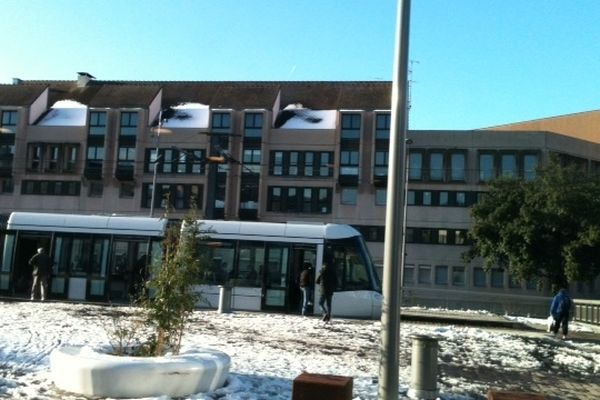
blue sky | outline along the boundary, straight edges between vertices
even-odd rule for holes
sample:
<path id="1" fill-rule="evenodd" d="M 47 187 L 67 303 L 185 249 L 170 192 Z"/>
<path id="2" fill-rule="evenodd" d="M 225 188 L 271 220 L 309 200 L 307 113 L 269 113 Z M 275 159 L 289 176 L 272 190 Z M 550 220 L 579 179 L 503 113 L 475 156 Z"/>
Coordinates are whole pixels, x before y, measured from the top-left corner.
<path id="1" fill-rule="evenodd" d="M 116 80 L 391 80 L 394 51 L 396 0 L 254 0 L 101 0 L 1 0 L 0 5 L 0 36 L 3 40 L 0 62 L 0 83 L 10 83 L 13 78 L 75 80 L 77 71 L 87 71 L 99 79 Z M 412 0 L 410 53 L 412 75 L 410 129 L 470 129 L 570 113 L 600 109 L 600 0 Z"/>

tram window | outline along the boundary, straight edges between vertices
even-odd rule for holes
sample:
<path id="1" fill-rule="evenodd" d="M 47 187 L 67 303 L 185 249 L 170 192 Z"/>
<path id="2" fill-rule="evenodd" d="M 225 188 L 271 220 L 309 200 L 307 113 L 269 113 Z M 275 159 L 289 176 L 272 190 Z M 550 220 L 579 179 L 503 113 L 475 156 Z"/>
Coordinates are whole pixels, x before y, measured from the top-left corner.
<path id="1" fill-rule="evenodd" d="M 261 242 L 240 242 L 239 251 L 239 259 L 238 268 L 236 276 L 238 285 L 243 286 L 248 286 L 252 287 L 256 286 L 260 286 L 260 280 L 259 278 L 262 274 L 263 265 L 265 257 L 265 245 Z"/>
<path id="2" fill-rule="evenodd" d="M 102 276 L 102 277 L 106 276 L 107 265 L 108 261 L 108 253 L 109 239 L 96 239 L 93 244 L 91 258 L 91 273 Z"/>
<path id="3" fill-rule="evenodd" d="M 332 254 L 328 257 L 332 257 L 332 261 L 335 266 L 338 283 L 337 291 L 364 290 L 372 290 L 372 286 L 370 280 L 367 268 L 363 258 L 356 247 L 352 244 L 336 244 L 331 247 Z"/>
<path id="4" fill-rule="evenodd" d="M 213 284 L 224 284 L 234 273 L 235 247 L 233 242 L 223 240 L 218 242 L 207 241 L 207 242 L 201 244 L 207 247 L 206 252 L 211 263 L 211 266 L 209 270 L 205 272 L 203 279 L 206 283 Z"/>
<path id="5" fill-rule="evenodd" d="M 91 239 L 83 239 L 75 238 L 72 242 L 70 258 L 70 269 L 72 274 L 85 274 L 87 269 L 87 265 L 86 260 L 91 251 Z"/>
<path id="6" fill-rule="evenodd" d="M 6 234 L 4 238 L 4 250 L 3 254 L 1 272 L 9 272 L 12 260 L 15 237 L 15 234 Z"/>
<path id="7" fill-rule="evenodd" d="M 83 275 L 87 274 L 88 268 L 88 257 L 92 250 L 91 239 L 89 238 L 75 238 L 67 236 L 58 236 L 56 239 L 56 243 L 54 251 L 54 273 L 61 274 L 69 272 L 73 275 Z"/>

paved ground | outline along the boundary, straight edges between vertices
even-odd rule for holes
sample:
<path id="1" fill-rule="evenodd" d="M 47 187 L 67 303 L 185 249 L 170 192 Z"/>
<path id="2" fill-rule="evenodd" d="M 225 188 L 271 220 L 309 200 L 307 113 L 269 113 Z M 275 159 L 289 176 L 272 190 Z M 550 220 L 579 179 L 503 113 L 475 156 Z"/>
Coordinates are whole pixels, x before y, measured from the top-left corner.
<path id="1" fill-rule="evenodd" d="M 466 366 L 452 367 L 441 363 L 439 373 L 441 375 L 469 377 L 470 382 L 485 384 L 494 389 L 520 391 L 543 394 L 550 400 L 600 400 L 600 376 L 574 376 L 556 365 L 547 364 L 547 373 L 537 372 L 503 372 L 499 368 L 471 367 Z M 568 340 L 564 341 L 555 338 L 546 332 L 546 326 L 510 321 L 500 316 L 495 316 L 484 314 L 476 316 L 459 312 L 419 310 L 403 310 L 401 319 L 437 323 L 441 322 L 471 326 L 479 326 L 491 329 L 510 330 L 512 334 L 516 334 L 531 338 L 532 340 L 548 342 L 558 346 L 571 346 L 575 343 L 585 343 L 600 344 L 600 327 L 594 327 L 595 332 L 581 332 L 571 331 Z"/>

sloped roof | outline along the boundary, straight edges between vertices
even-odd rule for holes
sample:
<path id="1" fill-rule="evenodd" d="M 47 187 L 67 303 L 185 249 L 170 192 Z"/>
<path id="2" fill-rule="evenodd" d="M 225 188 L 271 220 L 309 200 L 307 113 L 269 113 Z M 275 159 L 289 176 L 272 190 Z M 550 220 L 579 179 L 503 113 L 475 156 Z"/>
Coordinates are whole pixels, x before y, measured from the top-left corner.
<path id="1" fill-rule="evenodd" d="M 147 107 L 162 88 L 162 106 L 172 106 L 182 102 L 193 102 L 207 105 L 213 108 L 226 108 L 239 109 L 260 108 L 271 109 L 275 104 L 278 94 L 281 93 L 281 106 L 298 102 L 314 110 L 355 109 L 360 110 L 389 109 L 391 104 L 391 82 L 331 81 L 234 81 L 210 82 L 206 81 L 190 82 L 164 81 L 106 81 L 92 80 L 84 87 L 78 87 L 76 81 L 23 81 L 15 85 L 0 85 L 0 105 L 30 105 L 45 87 L 49 87 L 49 104 L 62 100 L 74 100 L 92 107 Z"/>
<path id="2" fill-rule="evenodd" d="M 513 123 L 485 128 L 482 130 L 493 131 L 542 131 L 553 132 L 572 137 L 597 143 L 600 143 L 600 110 L 589 111 L 551 117 L 527 121 Z"/>
<path id="3" fill-rule="evenodd" d="M 47 87 L 47 85 L 41 84 L 36 85 L 29 85 L 25 86 L 19 85 L 0 85 L 0 106 L 29 106 L 40 96 Z"/>

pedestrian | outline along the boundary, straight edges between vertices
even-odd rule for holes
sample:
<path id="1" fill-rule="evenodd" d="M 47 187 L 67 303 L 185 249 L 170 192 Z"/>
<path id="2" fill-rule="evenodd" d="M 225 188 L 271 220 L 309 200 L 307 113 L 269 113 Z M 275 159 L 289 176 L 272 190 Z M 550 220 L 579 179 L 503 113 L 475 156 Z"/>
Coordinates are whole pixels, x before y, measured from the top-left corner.
<path id="1" fill-rule="evenodd" d="M 562 288 L 553 298 L 550 308 L 550 314 L 554 320 L 551 329 L 552 333 L 556 336 L 561 326 L 562 326 L 563 339 L 566 339 L 568 334 L 568 325 L 572 301 L 568 293 L 566 288 Z"/>
<path id="2" fill-rule="evenodd" d="M 42 301 L 46 300 L 47 290 L 47 280 L 50 273 L 50 269 L 52 265 L 52 260 L 45 252 L 45 248 L 41 247 L 37 249 L 37 253 L 33 255 L 29 261 L 29 263 L 33 268 L 32 273 L 33 281 L 31 292 L 31 300 L 35 300 L 36 293 L 39 288 L 40 298 Z"/>
<path id="3" fill-rule="evenodd" d="M 324 263 L 321 269 L 316 281 L 320 286 L 320 296 L 319 305 L 323 313 L 323 321 L 327 322 L 330 320 L 332 311 L 332 298 L 337 285 L 337 278 L 334 266 Z"/>
<path id="4" fill-rule="evenodd" d="M 307 314 L 309 305 L 312 305 L 313 299 L 313 269 L 311 263 L 304 263 L 302 272 L 300 274 L 299 281 L 299 285 L 303 295 L 302 308 L 301 312 L 303 316 Z"/>

